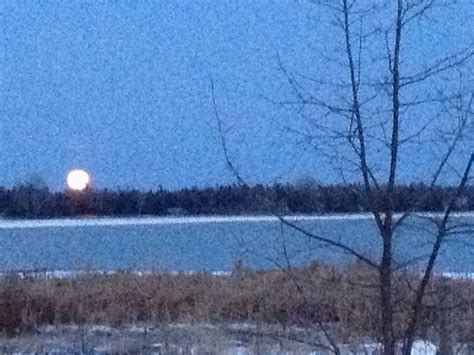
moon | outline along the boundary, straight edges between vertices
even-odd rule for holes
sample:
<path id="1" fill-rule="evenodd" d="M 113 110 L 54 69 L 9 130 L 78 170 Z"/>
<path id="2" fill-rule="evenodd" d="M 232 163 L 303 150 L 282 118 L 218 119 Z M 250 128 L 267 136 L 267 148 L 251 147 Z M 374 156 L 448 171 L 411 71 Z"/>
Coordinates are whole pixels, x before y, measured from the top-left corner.
<path id="1" fill-rule="evenodd" d="M 91 182 L 91 178 L 89 173 L 84 170 L 80 169 L 75 169 L 70 171 L 67 175 L 67 180 L 66 178 L 68 188 L 72 190 L 78 191 L 82 191 L 86 189 L 90 184 Z"/>

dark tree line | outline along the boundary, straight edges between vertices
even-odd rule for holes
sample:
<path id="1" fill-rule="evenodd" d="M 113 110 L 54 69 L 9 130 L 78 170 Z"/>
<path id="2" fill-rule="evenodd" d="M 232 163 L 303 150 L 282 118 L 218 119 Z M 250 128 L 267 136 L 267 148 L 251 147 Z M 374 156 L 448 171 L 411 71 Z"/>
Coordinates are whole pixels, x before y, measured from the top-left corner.
<path id="1" fill-rule="evenodd" d="M 368 211 L 367 203 L 362 185 L 275 184 L 270 186 L 258 185 L 230 185 L 200 188 L 186 188 L 172 191 L 161 188 L 147 191 L 131 190 L 101 190 L 82 192 L 51 192 L 47 187 L 30 184 L 23 184 L 10 189 L 0 188 L 0 215 L 11 218 L 48 218 L 86 215 L 109 216 L 160 215 L 186 215 L 269 214 L 351 213 Z M 396 185 L 393 201 L 395 211 L 443 211 L 455 192 L 454 187 L 432 187 L 422 184 Z M 465 192 L 457 201 L 455 210 L 474 210 L 474 186 L 468 186 Z M 384 203 L 382 194 L 378 200 L 381 205 Z"/>

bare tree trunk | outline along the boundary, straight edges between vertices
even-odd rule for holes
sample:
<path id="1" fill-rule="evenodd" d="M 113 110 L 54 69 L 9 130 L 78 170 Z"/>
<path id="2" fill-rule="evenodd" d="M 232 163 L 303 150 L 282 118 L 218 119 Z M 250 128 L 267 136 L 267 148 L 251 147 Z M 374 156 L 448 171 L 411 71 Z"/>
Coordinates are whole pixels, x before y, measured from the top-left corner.
<path id="1" fill-rule="evenodd" d="M 452 340 L 452 335 L 449 328 L 449 322 L 448 315 L 449 311 L 453 304 L 452 297 L 453 291 L 449 285 L 448 280 L 443 280 L 443 284 L 440 289 L 441 294 L 439 302 L 439 313 L 440 317 L 439 324 L 439 353 L 445 355 L 454 355 L 454 348 Z"/>
<path id="2" fill-rule="evenodd" d="M 385 216 L 382 230 L 380 231 L 383 241 L 383 251 L 380 269 L 380 281 L 382 324 L 382 336 L 384 355 L 395 355 L 395 338 L 394 340 L 393 325 L 392 282 L 393 244 L 393 194 L 397 171 L 399 143 L 399 117 L 400 105 L 399 101 L 400 79 L 399 67 L 400 49 L 402 26 L 402 13 L 403 7 L 402 0 L 398 0 L 397 5 L 397 13 L 393 59 L 393 66 L 390 68 L 392 76 L 392 133 L 390 149 L 390 166 L 385 203 Z"/>
<path id="3" fill-rule="evenodd" d="M 392 252 L 392 234 L 390 230 L 383 235 L 383 253 L 380 268 L 380 285 L 381 307 L 382 329 L 382 339 L 384 354 L 387 355 L 395 355 L 395 340 L 393 336 L 393 316 L 392 293 L 392 261 L 393 257 Z"/>

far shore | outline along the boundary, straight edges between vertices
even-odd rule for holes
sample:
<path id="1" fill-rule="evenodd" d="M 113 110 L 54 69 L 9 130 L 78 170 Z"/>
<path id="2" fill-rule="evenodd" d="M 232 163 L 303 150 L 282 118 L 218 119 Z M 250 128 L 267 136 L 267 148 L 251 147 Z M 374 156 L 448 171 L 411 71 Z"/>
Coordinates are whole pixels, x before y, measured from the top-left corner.
<path id="1" fill-rule="evenodd" d="M 51 219 L 0 219 L 0 229 L 46 228 L 57 227 L 77 227 L 100 226 L 123 226 L 146 225 L 194 224 L 221 223 L 240 223 L 263 222 L 278 222 L 280 217 L 293 222 L 304 221 L 356 220 L 373 219 L 372 213 L 347 213 L 345 214 L 297 215 L 287 215 L 279 217 L 276 215 L 208 215 L 198 216 L 194 215 L 186 216 L 140 216 L 118 217 L 99 217 L 91 216 L 71 218 Z M 443 215 L 443 212 L 412 212 L 413 216 L 424 217 L 439 217 Z M 456 218 L 465 217 L 474 218 L 474 211 L 465 211 L 463 212 L 452 212 L 451 217 Z M 396 213 L 395 218 L 401 217 L 405 213 Z"/>

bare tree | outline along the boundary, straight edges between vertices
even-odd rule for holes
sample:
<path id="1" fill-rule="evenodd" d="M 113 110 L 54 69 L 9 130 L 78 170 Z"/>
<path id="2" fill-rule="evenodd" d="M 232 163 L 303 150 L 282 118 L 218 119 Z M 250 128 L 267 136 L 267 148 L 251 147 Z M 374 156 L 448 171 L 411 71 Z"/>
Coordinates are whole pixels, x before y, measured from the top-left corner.
<path id="1" fill-rule="evenodd" d="M 278 58 L 278 66 L 291 91 L 291 99 L 269 101 L 285 106 L 295 107 L 307 125 L 299 129 L 291 122 L 287 124 L 288 129 L 304 138 L 316 148 L 316 152 L 332 161 L 340 161 L 356 170 L 364 187 L 366 208 L 373 216 L 381 242 L 380 259 L 375 260 L 347 244 L 308 231 L 284 217 L 277 215 L 282 223 L 321 243 L 351 255 L 377 272 L 380 310 L 381 340 L 385 355 L 395 355 L 397 342 L 403 342 L 403 355 L 409 355 L 416 339 L 424 302 L 442 246 L 456 227 L 451 224 L 452 213 L 470 180 L 474 153 L 458 149 L 466 139 L 466 134 L 473 126 L 473 94 L 462 85 L 462 69 L 471 66 L 474 52 L 469 46 L 456 52 L 435 59 L 427 58 L 427 64 L 420 67 L 404 65 L 404 40 L 413 30 L 413 25 L 421 26 L 423 19 L 441 6 L 451 5 L 433 0 L 400 0 L 381 6 L 376 3 L 353 0 L 323 1 L 313 0 L 313 4 L 329 11 L 336 30 L 341 36 L 341 46 L 337 48 L 344 61 L 332 60 L 340 65 L 346 74 L 346 81 L 316 80 L 285 67 L 281 58 Z M 399 174 L 399 164 L 403 162 L 402 149 L 414 150 L 417 144 L 433 144 L 433 140 L 437 143 L 443 143 L 444 149 L 438 155 L 438 163 L 434 170 L 428 173 L 432 189 L 448 169 L 455 171 L 452 161 L 465 160 L 463 171 L 458 173 L 457 187 L 442 215 L 428 219 L 435 227 L 434 240 L 420 279 L 413 288 L 413 298 L 405 301 L 409 310 L 409 317 L 405 330 L 395 332 L 394 280 L 402 266 L 397 262 L 394 252 L 394 238 L 396 230 L 414 213 L 410 210 L 398 217 L 394 205 L 395 190 Z M 212 101 L 227 165 L 241 184 L 243 180 L 229 156 L 222 121 L 219 115 L 212 83 Z M 367 42 L 382 42 L 384 53 L 372 61 L 366 52 Z M 412 116 L 415 109 L 426 110 L 428 116 L 415 121 Z M 436 80 L 448 79 L 447 89 L 436 91 Z M 318 83 L 319 89 L 316 93 L 310 86 Z M 383 204 L 377 203 L 382 195 Z M 342 144 L 348 148 L 337 149 Z"/>

